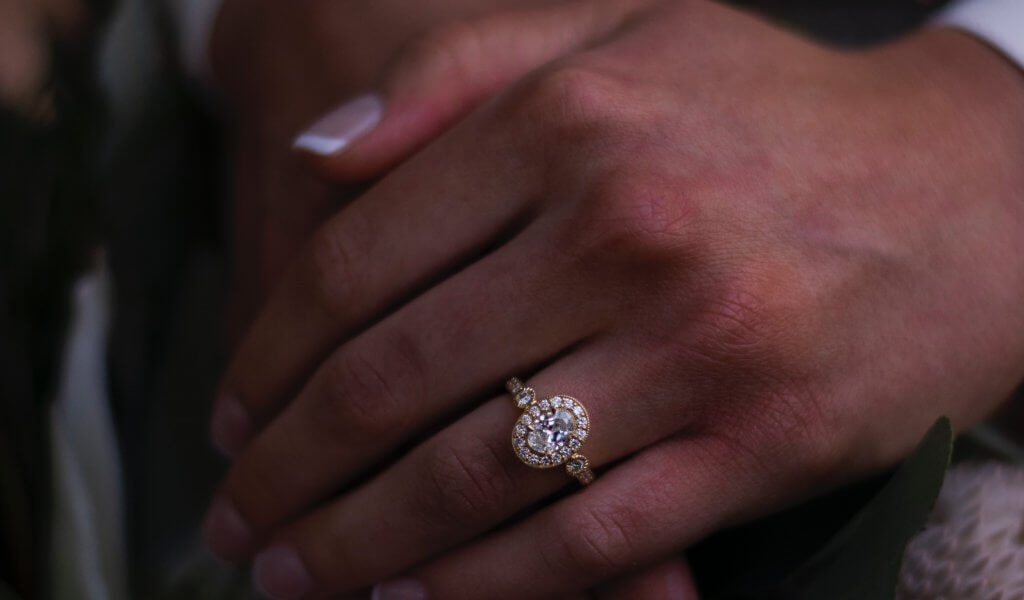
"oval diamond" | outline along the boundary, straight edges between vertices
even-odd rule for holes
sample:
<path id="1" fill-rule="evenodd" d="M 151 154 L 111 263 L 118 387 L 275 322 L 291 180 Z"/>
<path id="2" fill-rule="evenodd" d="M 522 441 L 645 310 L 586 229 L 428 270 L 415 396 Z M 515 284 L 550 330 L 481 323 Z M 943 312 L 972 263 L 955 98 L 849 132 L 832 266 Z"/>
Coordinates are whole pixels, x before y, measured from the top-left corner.
<path id="1" fill-rule="evenodd" d="M 581 449 L 582 443 L 587 438 L 588 414 L 582 404 L 567 396 L 559 396 L 543 399 L 534 396 L 530 405 L 524 408 L 512 432 L 513 447 L 520 459 L 529 466 L 537 468 L 548 468 L 569 463 L 578 457 L 575 452 Z"/>
<path id="2" fill-rule="evenodd" d="M 559 448 L 565 444 L 575 425 L 575 419 L 572 413 L 561 409 L 541 416 L 529 426 L 531 430 L 527 437 L 528 445 L 535 451 L 541 454 L 548 455 L 554 454 Z"/>

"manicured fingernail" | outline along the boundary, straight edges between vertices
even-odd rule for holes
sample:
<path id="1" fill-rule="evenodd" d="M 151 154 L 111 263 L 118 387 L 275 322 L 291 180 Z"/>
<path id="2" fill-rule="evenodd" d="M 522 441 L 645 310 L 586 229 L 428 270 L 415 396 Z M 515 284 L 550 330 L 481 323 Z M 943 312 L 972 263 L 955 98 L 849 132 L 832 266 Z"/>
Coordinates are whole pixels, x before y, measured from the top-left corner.
<path id="1" fill-rule="evenodd" d="M 228 562 L 236 562 L 244 557 L 251 541 L 251 535 L 248 525 L 230 500 L 222 497 L 214 501 L 205 518 L 202 529 L 202 536 L 207 547 L 217 557 Z"/>
<path id="2" fill-rule="evenodd" d="M 215 404 L 211 426 L 213 443 L 224 454 L 229 457 L 233 456 L 245 443 L 251 437 L 253 430 L 253 425 L 248 413 L 239 400 L 232 396 L 226 396 L 219 399 Z"/>
<path id="3" fill-rule="evenodd" d="M 379 583 L 374 587 L 371 595 L 372 600 L 425 600 L 428 598 L 426 591 L 420 583 L 414 580 L 408 579 Z"/>
<path id="4" fill-rule="evenodd" d="M 274 546 L 260 553 L 253 562 L 253 576 L 256 587 L 265 595 L 274 600 L 291 600 L 299 598 L 309 593 L 313 587 L 313 580 L 305 566 L 295 550 L 288 546 Z"/>
<path id="5" fill-rule="evenodd" d="M 369 132 L 380 122 L 384 107 L 383 101 L 378 95 L 368 94 L 354 99 L 340 106 L 324 116 L 297 137 L 293 143 L 293 148 L 325 156 L 335 154 L 343 150 L 355 140 Z"/>

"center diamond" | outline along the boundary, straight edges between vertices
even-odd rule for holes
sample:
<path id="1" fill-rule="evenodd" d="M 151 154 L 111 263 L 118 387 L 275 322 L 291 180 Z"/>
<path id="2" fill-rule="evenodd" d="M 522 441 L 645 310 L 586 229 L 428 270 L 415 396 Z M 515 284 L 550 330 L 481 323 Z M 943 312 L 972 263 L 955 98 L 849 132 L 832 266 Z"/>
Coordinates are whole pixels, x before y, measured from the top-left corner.
<path id="1" fill-rule="evenodd" d="M 527 444 L 536 452 L 547 455 L 552 454 L 565 443 L 575 424 L 574 415 L 568 411 L 559 409 L 552 414 L 543 415 L 529 426 L 530 431 L 527 437 Z"/>

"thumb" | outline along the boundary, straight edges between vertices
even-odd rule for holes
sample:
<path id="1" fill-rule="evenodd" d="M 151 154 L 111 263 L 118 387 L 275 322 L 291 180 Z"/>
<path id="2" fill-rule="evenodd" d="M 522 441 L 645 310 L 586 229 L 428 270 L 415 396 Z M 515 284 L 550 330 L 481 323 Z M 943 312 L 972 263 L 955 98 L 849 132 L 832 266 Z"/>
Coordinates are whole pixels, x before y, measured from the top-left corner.
<path id="1" fill-rule="evenodd" d="M 698 594 L 694 580 L 688 564 L 683 556 L 671 558 L 663 562 L 620 577 L 596 590 L 594 594 L 597 600 L 698 600 Z"/>
<path id="2" fill-rule="evenodd" d="M 638 4 L 620 0 L 592 1 L 575 1 L 551 7 L 535 8 L 493 15 L 449 25 L 430 33 L 402 55 L 386 77 L 379 92 L 361 95 L 330 111 L 297 137 L 292 147 L 305 153 L 311 164 L 332 181 L 356 181 L 378 176 L 430 141 L 485 100 L 539 66 L 581 47 L 613 30 L 627 17 L 627 6 Z"/>

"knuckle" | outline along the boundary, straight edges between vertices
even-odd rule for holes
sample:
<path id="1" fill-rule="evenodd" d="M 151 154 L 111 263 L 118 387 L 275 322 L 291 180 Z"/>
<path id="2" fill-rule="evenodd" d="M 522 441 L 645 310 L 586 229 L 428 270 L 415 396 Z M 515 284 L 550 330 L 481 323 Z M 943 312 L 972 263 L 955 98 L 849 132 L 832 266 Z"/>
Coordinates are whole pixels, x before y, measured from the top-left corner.
<path id="1" fill-rule="evenodd" d="M 724 419 L 718 430 L 718 436 L 725 442 L 724 455 L 730 457 L 736 472 L 756 473 L 762 481 L 769 481 L 776 490 L 780 484 L 788 488 L 802 487 L 835 475 L 835 468 L 843 458 L 844 445 L 837 436 L 842 431 L 832 431 L 828 423 L 827 407 L 816 394 L 806 388 L 778 384 L 765 390 L 743 407 L 735 407 L 730 418 Z M 726 429 L 723 423 L 732 423 Z"/>
<path id="2" fill-rule="evenodd" d="M 429 31 L 416 41 L 404 62 L 397 67 L 400 74 L 411 74 L 428 80 L 442 78 L 448 82 L 453 77 L 458 80 L 469 80 L 473 73 L 473 65 L 479 61 L 482 51 L 481 27 L 475 22 L 470 20 L 460 20 L 447 23 Z"/>
<path id="3" fill-rule="evenodd" d="M 630 509 L 617 507 L 613 509 L 592 509 L 582 508 L 558 520 L 554 529 L 560 542 L 558 550 L 569 572 L 591 575 L 606 576 L 630 567 L 634 550 L 630 535 L 631 526 L 629 522 Z"/>
<path id="4" fill-rule="evenodd" d="M 539 72 L 524 82 L 518 93 L 510 95 L 510 100 L 519 110 L 523 119 L 564 143 L 570 143 L 581 138 L 585 139 L 597 131 L 606 131 L 609 125 L 620 121 L 621 105 L 617 98 L 618 87 L 613 80 L 590 66 L 564 62 Z"/>
<path id="5" fill-rule="evenodd" d="M 509 498 L 514 496 L 515 483 L 508 464 L 501 449 L 494 447 L 493 443 L 477 437 L 462 439 L 458 445 L 453 442 L 438 442 L 427 451 L 423 472 L 424 480 L 424 493 L 417 496 L 418 510 L 431 519 L 454 523 L 477 523 L 486 521 L 501 513 Z"/>
<path id="6" fill-rule="evenodd" d="M 352 290 L 360 287 L 366 274 L 363 266 L 367 263 L 365 259 L 370 252 L 369 244 L 373 239 L 362 216 L 355 210 L 347 210 L 341 227 L 327 227 L 316 234 L 307 249 L 306 259 L 300 262 L 299 282 L 312 296 L 313 303 L 328 314 L 341 321 L 345 320 L 351 309 Z"/>
<path id="7" fill-rule="evenodd" d="M 319 396 L 326 405 L 323 410 L 341 430 L 374 436 L 381 435 L 392 435 L 403 427 L 408 416 L 408 410 L 393 382 L 376 361 L 369 359 L 364 353 L 348 351 L 335 357 L 325 371 Z"/>
<path id="8" fill-rule="evenodd" d="M 848 423 L 839 417 L 829 399 L 833 394 L 827 394 L 806 384 L 787 381 L 776 386 L 765 398 L 764 445 L 768 448 L 765 453 L 775 464 L 788 464 L 793 475 L 802 481 L 796 485 L 819 481 L 823 478 L 834 476 L 837 467 L 844 458 L 847 447 L 846 439 L 849 434 Z"/>
<path id="9" fill-rule="evenodd" d="M 758 253 L 756 244 L 751 248 L 725 248 L 720 244 L 711 248 L 708 241 L 698 253 L 703 285 L 690 319 L 696 349 L 711 358 L 727 360 L 734 366 L 748 369 L 748 375 L 766 378 L 770 383 L 782 373 L 790 379 L 796 378 L 808 362 L 807 349 L 821 347 L 821 339 L 812 317 L 821 312 L 812 284 L 797 267 L 783 259 Z"/>
<path id="10" fill-rule="evenodd" d="M 647 272 L 656 272 L 658 266 L 679 263 L 687 252 L 687 245 L 692 243 L 693 236 L 689 235 L 689 226 L 695 220 L 696 204 L 688 197 L 684 186 L 664 184 L 658 177 L 622 171 L 612 171 L 595 178 L 584 194 L 577 216 L 572 225 L 575 234 L 565 238 L 574 241 L 579 252 L 591 258 L 596 254 L 611 262 L 626 260 L 630 265 L 643 264 Z"/>
<path id="11" fill-rule="evenodd" d="M 736 281 L 717 286 L 695 315 L 692 321 L 699 351 L 714 359 L 727 359 L 733 364 L 746 358 L 756 363 L 772 348 L 771 340 L 775 337 L 772 330 L 777 322 L 772 318 L 772 310 L 762 284 L 756 281 L 756 276 L 740 275 Z"/>

